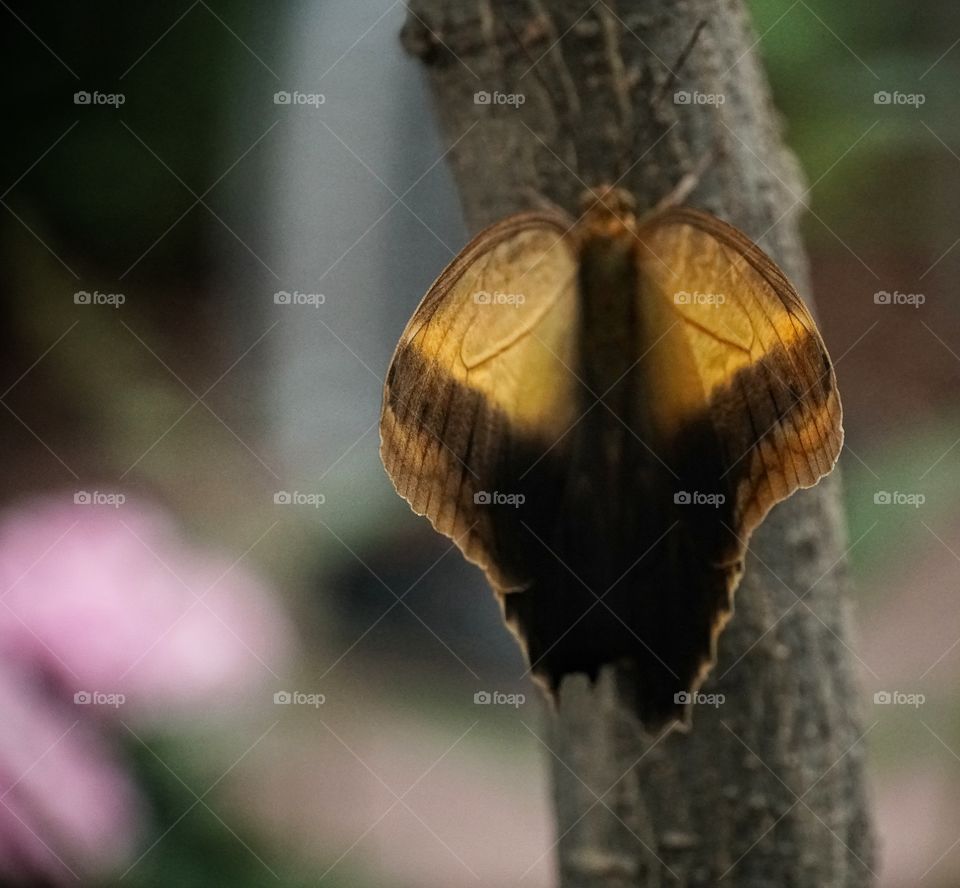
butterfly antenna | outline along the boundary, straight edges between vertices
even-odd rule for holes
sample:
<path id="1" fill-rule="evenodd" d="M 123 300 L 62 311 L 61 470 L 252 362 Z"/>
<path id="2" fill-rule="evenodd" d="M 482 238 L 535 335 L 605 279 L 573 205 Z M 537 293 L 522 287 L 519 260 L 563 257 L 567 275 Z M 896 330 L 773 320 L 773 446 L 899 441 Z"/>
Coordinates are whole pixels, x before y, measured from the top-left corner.
<path id="1" fill-rule="evenodd" d="M 712 147 L 703 154 L 693 169 L 683 175 L 673 188 L 658 201 L 651 212 L 656 212 L 676 206 L 682 205 L 699 184 L 704 174 L 717 160 L 722 152 L 721 140 L 715 136 Z M 697 22 L 691 35 L 672 68 L 670 75 L 654 99 L 651 107 L 656 108 L 677 82 L 681 71 L 692 52 L 702 31 L 707 24 L 707 19 L 702 19 Z"/>
<path id="2" fill-rule="evenodd" d="M 539 73 L 538 67 L 540 63 L 555 47 L 556 39 L 547 52 L 534 59 L 523 39 L 508 19 L 504 18 L 503 22 L 516 44 L 531 64 L 522 77 L 532 72 L 546 93 L 552 96 L 553 91 L 550 82 Z M 579 100 L 575 90 L 571 88 L 571 84 L 565 82 L 566 90 L 566 98 L 570 109 L 576 117 L 580 112 Z M 544 13 L 538 13 L 534 21 L 539 21 L 545 24 L 549 37 L 556 35 L 550 33 L 549 21 Z M 565 80 L 561 76 L 560 81 Z"/>
<path id="3" fill-rule="evenodd" d="M 522 76 L 532 73 L 538 81 L 546 94 L 554 100 L 554 91 L 548 79 L 542 76 L 538 68 L 539 64 L 551 50 L 535 59 L 531 54 L 526 44 L 509 19 L 504 16 L 503 23 L 514 42 L 529 62 L 529 66 Z M 528 186 L 527 190 L 533 203 L 542 209 L 563 212 L 562 208 L 533 187 Z M 568 107 L 568 114 L 574 118 L 579 117 L 580 113 L 579 100 L 575 90 L 569 83 L 564 83 Z M 536 20 L 548 22 L 544 14 L 538 13 Z"/>
<path id="4" fill-rule="evenodd" d="M 695 46 L 700 34 L 707 24 L 707 19 L 702 19 L 697 22 L 687 43 L 680 53 L 676 61 L 670 71 L 670 75 L 655 96 L 651 106 L 652 111 L 657 109 L 664 98 L 673 88 L 678 81 L 679 75 Z"/>
<path id="5" fill-rule="evenodd" d="M 652 212 L 658 212 L 673 207 L 681 205 L 698 186 L 703 175 L 716 160 L 719 153 L 719 146 L 716 144 L 701 157 L 694 169 L 685 174 L 670 191 L 655 204 Z"/>

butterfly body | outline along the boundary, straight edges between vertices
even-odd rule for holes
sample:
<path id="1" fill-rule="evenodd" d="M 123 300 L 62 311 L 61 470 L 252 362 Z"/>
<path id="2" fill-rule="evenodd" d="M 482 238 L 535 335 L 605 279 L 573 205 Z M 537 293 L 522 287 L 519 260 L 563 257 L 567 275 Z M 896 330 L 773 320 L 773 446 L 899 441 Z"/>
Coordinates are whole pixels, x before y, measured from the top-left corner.
<path id="1" fill-rule="evenodd" d="M 637 292 L 638 276 L 635 259 L 636 243 L 632 216 L 619 225 L 608 221 L 605 212 L 589 210 L 584 219 L 579 221 L 572 234 L 579 258 L 578 287 L 579 330 L 578 337 L 578 362 L 587 386 L 598 394 L 613 389 L 637 362 L 640 343 L 637 336 L 640 319 L 639 305 L 632 295 Z"/>
<path id="2" fill-rule="evenodd" d="M 537 677 L 553 695 L 565 675 L 581 672 L 595 678 L 602 665 L 615 662 L 630 681 L 637 714 L 648 728 L 685 717 L 689 698 L 715 662 L 717 637 L 730 616 L 749 535 L 773 504 L 831 470 L 841 444 L 840 411 L 831 365 L 812 319 L 778 268 L 736 230 L 699 211 L 675 210 L 636 219 L 629 194 L 606 188 L 591 195 L 577 223 L 559 214 L 522 214 L 505 220 L 478 236 L 438 279 L 405 329 L 387 377 L 381 426 L 383 461 L 398 491 L 484 570 Z"/>

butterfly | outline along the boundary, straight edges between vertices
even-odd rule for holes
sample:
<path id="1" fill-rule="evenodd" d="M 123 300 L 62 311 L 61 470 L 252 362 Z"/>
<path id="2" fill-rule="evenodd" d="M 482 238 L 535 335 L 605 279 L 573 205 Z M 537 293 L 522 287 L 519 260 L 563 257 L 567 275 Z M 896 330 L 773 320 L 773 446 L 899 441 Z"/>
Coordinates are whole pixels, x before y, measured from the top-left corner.
<path id="1" fill-rule="evenodd" d="M 564 675 L 583 672 L 594 681 L 604 664 L 617 664 L 636 714 L 648 729 L 689 721 L 690 700 L 715 663 L 718 636 L 730 618 L 750 536 L 774 505 L 831 472 L 843 445 L 842 411 L 831 361 L 811 313 L 779 267 L 740 231 L 706 212 L 684 207 L 663 208 L 638 217 L 631 194 L 610 186 L 586 192 L 577 221 L 558 209 L 511 215 L 480 233 L 445 269 L 423 298 L 403 332 L 386 376 L 380 428 L 382 461 L 398 493 L 485 573 L 538 681 L 555 700 Z"/>

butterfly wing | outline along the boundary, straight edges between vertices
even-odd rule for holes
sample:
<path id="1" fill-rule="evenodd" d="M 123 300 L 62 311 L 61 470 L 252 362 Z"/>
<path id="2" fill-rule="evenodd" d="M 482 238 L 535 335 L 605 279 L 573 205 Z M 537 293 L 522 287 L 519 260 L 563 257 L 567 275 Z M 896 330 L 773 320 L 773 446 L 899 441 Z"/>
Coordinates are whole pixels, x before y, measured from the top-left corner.
<path id="1" fill-rule="evenodd" d="M 381 458 L 396 489 L 418 514 L 426 515 L 437 530 L 453 539 L 468 559 L 483 568 L 496 590 L 507 590 L 528 581 L 518 558 L 506 552 L 511 536 L 518 536 L 519 520 L 508 499 L 516 493 L 496 487 L 522 474 L 521 455 L 548 449 L 575 420 L 574 376 L 567 368 L 576 363 L 577 302 L 576 297 L 577 257 L 566 236 L 572 222 L 560 214 L 529 213 L 510 217 L 480 233 L 436 280 L 405 328 L 388 371 L 381 416 Z"/>
<path id="2" fill-rule="evenodd" d="M 698 412 L 708 416 L 721 448 L 722 482 L 734 495 L 732 518 L 737 535 L 745 542 L 770 509 L 798 489 L 811 486 L 832 470 L 843 444 L 842 413 L 832 364 L 817 326 L 799 295 L 774 262 L 738 230 L 706 213 L 682 207 L 658 214 L 641 231 L 641 278 L 661 296 L 661 305 L 669 305 L 683 349 L 701 384 L 687 388 L 682 404 L 667 403 L 659 425 L 667 437 L 682 433 L 683 425 Z"/>
<path id="3" fill-rule="evenodd" d="M 689 717 L 689 692 L 696 690 L 715 662 L 717 638 L 730 616 L 750 534 L 773 506 L 800 488 L 811 486 L 832 469 L 842 446 L 841 410 L 832 366 L 814 321 L 795 290 L 775 264 L 740 232 L 708 214 L 689 209 L 673 209 L 649 217 L 637 230 L 636 315 L 642 319 L 642 359 L 631 387 L 643 424 L 635 431 L 666 466 L 659 479 L 634 490 L 635 500 L 652 499 L 662 519 L 652 527 L 670 529 L 654 556 L 647 559 L 633 584 L 628 577 L 608 599 L 641 642 L 626 651 L 628 688 L 647 727 Z M 642 464 L 642 449 L 629 458 L 633 465 Z M 623 489 L 630 489 L 631 475 L 626 475 Z"/>
<path id="4" fill-rule="evenodd" d="M 501 600 L 508 623 L 524 644 L 534 673 L 553 693 L 568 672 L 595 674 L 603 663 L 621 662 L 638 713 L 649 728 L 686 715 L 689 691 L 696 689 L 714 661 L 717 636 L 729 616 L 748 537 L 773 505 L 831 470 L 842 444 L 840 407 L 829 357 L 810 314 L 776 265 L 734 228 L 695 210 L 673 210 L 649 218 L 635 234 L 615 225 L 581 223 L 570 237 L 571 220 L 559 214 L 527 214 L 509 218 L 480 234 L 439 277 L 406 327 L 387 375 L 381 421 L 381 457 L 398 492 L 483 568 Z M 502 500 L 518 492 L 531 500 L 522 512 Z M 696 492 L 720 503 L 700 505 L 682 497 Z M 612 255 L 625 256 L 625 267 L 610 276 Z M 604 380 L 596 392 L 584 388 L 583 379 Z"/>

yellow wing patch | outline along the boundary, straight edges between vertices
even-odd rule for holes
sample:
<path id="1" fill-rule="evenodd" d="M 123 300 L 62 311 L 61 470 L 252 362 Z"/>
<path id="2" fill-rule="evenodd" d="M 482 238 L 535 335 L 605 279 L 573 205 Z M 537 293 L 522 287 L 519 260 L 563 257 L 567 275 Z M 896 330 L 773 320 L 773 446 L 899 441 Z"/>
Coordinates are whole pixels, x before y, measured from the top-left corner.
<path id="1" fill-rule="evenodd" d="M 737 483 L 739 534 L 746 538 L 771 507 L 799 488 L 811 486 L 832 469 L 843 445 L 842 413 L 832 366 L 818 329 L 802 300 L 777 266 L 738 230 L 705 213 L 686 208 L 671 210 L 654 217 L 639 231 L 642 280 L 659 298 L 659 312 L 672 313 L 685 344 L 675 341 L 671 359 L 676 366 L 682 353 L 696 370 L 702 392 L 673 399 L 666 422 L 676 424 L 702 410 L 709 414 L 724 446 L 728 472 Z"/>
<path id="2" fill-rule="evenodd" d="M 484 568 L 495 585 L 508 588 L 521 580 L 507 575 L 495 556 L 497 547 L 491 515 L 474 500 L 493 491 L 504 456 L 530 441 L 542 441 L 545 449 L 575 420 L 575 377 L 567 368 L 576 363 L 576 258 L 564 235 L 571 223 L 565 217 L 546 214 L 526 214 L 506 220 L 480 234 L 435 281 L 403 333 L 388 374 L 381 423 L 381 457 L 396 488 L 416 512 L 427 516 L 437 530 L 454 538 L 467 557 Z"/>

